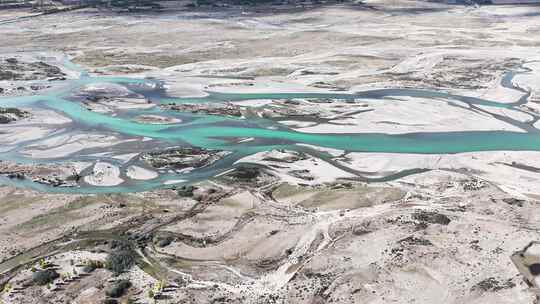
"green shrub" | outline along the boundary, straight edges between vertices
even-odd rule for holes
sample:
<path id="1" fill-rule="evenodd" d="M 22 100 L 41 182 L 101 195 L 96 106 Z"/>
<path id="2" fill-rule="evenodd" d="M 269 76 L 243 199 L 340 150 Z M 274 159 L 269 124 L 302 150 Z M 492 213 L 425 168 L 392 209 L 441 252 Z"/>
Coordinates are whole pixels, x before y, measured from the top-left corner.
<path id="1" fill-rule="evenodd" d="M 133 252 L 129 250 L 121 250 L 115 251 L 110 253 L 105 263 L 106 268 L 116 274 L 119 274 L 127 270 L 133 266 L 135 262 L 135 260 Z"/>
<path id="2" fill-rule="evenodd" d="M 47 270 L 42 270 L 34 272 L 32 275 L 32 280 L 35 284 L 43 286 L 48 284 L 52 282 L 56 279 L 59 278 L 59 274 L 54 270 L 50 269 L 45 269 Z"/>

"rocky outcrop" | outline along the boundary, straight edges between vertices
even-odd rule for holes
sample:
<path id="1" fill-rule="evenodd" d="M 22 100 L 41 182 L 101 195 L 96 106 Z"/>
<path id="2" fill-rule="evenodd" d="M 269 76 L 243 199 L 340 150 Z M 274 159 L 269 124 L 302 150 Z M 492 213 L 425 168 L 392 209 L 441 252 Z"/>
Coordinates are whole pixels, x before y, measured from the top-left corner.
<path id="1" fill-rule="evenodd" d="M 520 272 L 524 278 L 526 283 L 531 287 L 532 291 L 536 293 L 539 298 L 540 296 L 540 242 L 536 241 L 533 241 L 526 246 L 523 250 L 518 251 L 513 254 L 511 258 L 513 262 Z"/>
<path id="2" fill-rule="evenodd" d="M 49 165 L 41 164 L 27 165 L 8 162 L 0 162 L 0 174 L 12 179 L 28 179 L 38 183 L 49 185 L 55 187 L 70 187 L 77 186 L 80 178 L 79 174 L 75 168 L 69 165 Z"/>
<path id="3" fill-rule="evenodd" d="M 0 61 L 0 81 L 19 81 L 42 80 L 65 80 L 66 74 L 63 73 L 60 68 L 41 61 L 31 62 L 24 62 L 14 58 L 8 58 Z"/>
<path id="4" fill-rule="evenodd" d="M 6 124 L 30 116 L 30 113 L 16 108 L 1 108 L 0 106 L 0 124 Z"/>
<path id="5" fill-rule="evenodd" d="M 203 104 L 173 104 L 162 106 L 166 109 L 181 112 L 186 112 L 200 114 L 213 115 L 226 116 L 241 117 L 242 115 L 241 108 L 238 106 L 230 103 L 220 104 L 214 104 L 207 103 Z"/>
<path id="6" fill-rule="evenodd" d="M 287 118 L 292 118 L 297 117 L 295 118 L 308 117 L 315 119 L 321 117 L 321 113 L 314 109 L 310 109 L 298 107 L 291 106 L 291 104 L 285 104 L 285 106 L 271 106 L 264 109 L 261 113 L 262 117 L 270 119 Z"/>
<path id="7" fill-rule="evenodd" d="M 210 165 L 219 160 L 228 154 L 228 152 L 219 150 L 211 150 L 195 147 L 183 147 L 159 151 L 146 153 L 141 156 L 143 160 L 156 169 L 181 170 L 191 168 L 201 168 Z"/>

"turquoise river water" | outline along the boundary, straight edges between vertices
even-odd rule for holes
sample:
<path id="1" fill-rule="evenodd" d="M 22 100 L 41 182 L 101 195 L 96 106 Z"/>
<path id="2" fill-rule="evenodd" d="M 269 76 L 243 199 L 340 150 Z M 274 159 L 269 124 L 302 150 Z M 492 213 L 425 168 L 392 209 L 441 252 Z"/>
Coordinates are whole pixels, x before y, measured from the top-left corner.
<path id="1" fill-rule="evenodd" d="M 507 73 L 502 82 L 503 86 L 522 92 L 522 98 L 517 101 L 505 103 L 435 91 L 411 89 L 385 89 L 360 92 L 353 94 L 276 93 L 244 94 L 229 94 L 210 92 L 205 97 L 189 98 L 172 98 L 166 95 L 159 81 L 152 79 L 135 79 L 123 77 L 93 77 L 82 71 L 79 79 L 69 80 L 60 89 L 50 90 L 40 95 L 0 98 L 0 107 L 34 107 L 52 109 L 73 120 L 70 132 L 83 132 L 112 133 L 128 138 L 150 138 L 152 147 L 193 146 L 231 151 L 229 156 L 211 166 L 182 175 L 172 174 L 162 174 L 157 179 L 146 181 L 130 181 L 115 187 L 96 187 L 88 185 L 74 188 L 55 188 L 25 180 L 12 180 L 0 177 L 0 183 L 29 187 L 47 192 L 77 192 L 94 193 L 143 191 L 165 186 L 165 182 L 179 179 L 191 182 L 207 178 L 231 168 L 238 159 L 257 152 L 278 148 L 301 150 L 296 144 L 300 143 L 348 151 L 435 154 L 505 150 L 540 150 L 540 133 L 532 126 L 539 118 L 530 112 L 530 121 L 524 122 L 496 115 L 492 116 L 521 128 L 524 132 L 496 131 L 428 132 L 403 134 L 366 133 L 358 134 L 317 134 L 297 132 L 273 121 L 257 117 L 246 119 L 185 113 L 165 110 L 159 107 L 143 110 L 131 110 L 115 116 L 91 111 L 79 102 L 70 99 L 74 92 L 86 85 L 94 83 L 114 83 L 123 85 L 157 103 L 202 103 L 246 100 L 307 98 L 312 99 L 337 99 L 355 101 L 366 99 L 372 100 L 405 97 L 417 97 L 428 98 L 436 102 L 467 104 L 470 110 L 484 112 L 490 108 L 501 108 L 523 112 L 522 106 L 530 94 L 512 85 L 513 72 Z M 91 161 L 100 157 L 80 154 L 69 157 L 33 160 L 19 152 L 30 142 L 22 142 L 18 147 L 0 154 L 0 159 L 21 162 L 51 163 L 76 160 Z M 132 118 L 142 114 L 157 114 L 182 118 L 182 122 L 175 124 L 146 124 L 137 122 Z M 67 67 L 80 70 L 76 65 L 66 62 Z M 241 138 L 254 138 L 250 141 L 238 143 Z M 317 157 L 325 157 L 323 152 Z"/>

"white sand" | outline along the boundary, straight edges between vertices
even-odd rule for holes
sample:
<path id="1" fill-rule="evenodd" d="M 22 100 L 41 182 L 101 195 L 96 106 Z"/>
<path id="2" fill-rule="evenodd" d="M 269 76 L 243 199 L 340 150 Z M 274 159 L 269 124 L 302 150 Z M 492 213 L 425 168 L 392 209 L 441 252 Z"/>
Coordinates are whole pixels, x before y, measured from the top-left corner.
<path id="1" fill-rule="evenodd" d="M 137 166 L 133 165 L 128 167 L 126 172 L 126 176 L 132 179 L 139 180 L 148 180 L 156 178 L 159 176 L 157 172 L 150 170 Z"/>
<path id="2" fill-rule="evenodd" d="M 183 120 L 177 118 L 164 116 L 156 115 L 142 115 L 135 118 L 136 121 L 141 123 L 156 124 L 166 124 L 181 123 L 182 121 Z"/>
<path id="3" fill-rule="evenodd" d="M 52 133 L 53 131 L 47 128 L 34 126 L 21 126 L 21 127 L 10 125 L 5 126 L 0 126 L 0 143 L 2 144 L 2 148 L 6 147 L 6 145 L 16 145 L 25 141 L 38 139 L 43 138 Z"/>
<path id="4" fill-rule="evenodd" d="M 373 111 L 355 114 L 348 118 L 338 118 L 332 121 L 335 124 L 321 124 L 309 127 L 298 127 L 297 131 L 308 133 L 381 133 L 396 134 L 416 132 L 441 132 L 473 130 L 477 131 L 490 130 L 503 130 L 521 132 L 525 132 L 514 126 L 496 119 L 486 114 L 478 113 L 450 105 L 442 101 L 403 97 L 399 98 L 404 100 L 380 100 L 368 102 Z M 486 107 L 483 109 L 488 109 L 504 115 L 496 109 Z M 329 104 L 321 104 L 320 108 L 332 106 Z"/>
<path id="5" fill-rule="evenodd" d="M 513 161 L 540 169 L 540 152 L 498 151 L 500 152 L 481 152 L 439 155 L 404 154 L 390 153 L 348 153 L 346 159 L 337 159 L 342 165 L 361 171 L 373 172 L 375 176 L 384 176 L 404 170 L 417 168 L 426 169 L 443 169 L 458 170 L 465 169 L 470 174 L 502 186 L 508 192 L 515 194 L 540 194 L 540 177 L 538 173 L 509 166 Z"/>
<path id="6" fill-rule="evenodd" d="M 98 186 L 115 186 L 124 182 L 120 177 L 120 169 L 117 167 L 111 164 L 103 162 L 97 162 L 94 166 L 92 174 L 84 177 L 84 181 L 91 185 Z"/>
<path id="7" fill-rule="evenodd" d="M 175 179 L 173 180 L 168 180 L 163 182 L 163 184 L 168 185 L 176 184 L 186 182 L 186 180 L 179 179 Z"/>
<path id="8" fill-rule="evenodd" d="M 23 154 L 30 155 L 35 158 L 65 157 L 69 155 L 80 151 L 84 149 L 108 147 L 123 142 L 127 142 L 131 140 L 120 140 L 113 136 L 97 134 L 65 134 L 46 139 L 26 147 L 23 151 Z"/>

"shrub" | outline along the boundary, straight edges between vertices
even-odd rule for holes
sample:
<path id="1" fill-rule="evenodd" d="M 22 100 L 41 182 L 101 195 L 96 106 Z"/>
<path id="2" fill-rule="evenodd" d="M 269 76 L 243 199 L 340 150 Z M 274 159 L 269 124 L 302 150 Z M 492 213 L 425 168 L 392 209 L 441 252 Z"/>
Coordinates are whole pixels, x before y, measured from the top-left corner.
<path id="1" fill-rule="evenodd" d="M 131 287 L 131 282 L 127 280 L 121 280 L 116 282 L 105 291 L 106 296 L 113 298 L 117 298 L 123 296 L 127 290 Z"/>
<path id="2" fill-rule="evenodd" d="M 197 188 L 191 185 L 183 185 L 185 186 L 181 186 L 177 191 L 178 196 L 183 197 L 192 197 L 194 192 L 196 189 Z"/>
<path id="3" fill-rule="evenodd" d="M 127 270 L 133 266 L 135 262 L 135 259 L 132 251 L 128 250 L 118 250 L 120 251 L 111 252 L 107 258 L 105 265 L 107 269 L 117 274 L 119 274 Z"/>
<path id="4" fill-rule="evenodd" d="M 87 273 L 93 272 L 95 269 L 102 268 L 104 267 L 104 263 L 101 261 L 91 260 L 87 260 L 85 263 L 85 265 L 82 270 Z"/>
<path id="5" fill-rule="evenodd" d="M 52 266 L 51 263 L 50 263 L 46 261 L 44 260 L 46 259 L 41 258 L 43 259 L 40 259 L 39 263 L 41 268 L 44 269 L 48 268 Z"/>
<path id="6" fill-rule="evenodd" d="M 130 248 L 131 248 L 129 244 L 123 241 L 113 240 L 109 243 L 109 246 L 112 251 L 113 250 L 117 251 L 124 250 L 130 250 Z"/>
<path id="7" fill-rule="evenodd" d="M 167 246 L 171 244 L 173 240 L 173 238 L 171 237 L 168 237 L 158 240 L 157 245 L 158 247 L 162 248 Z"/>
<path id="8" fill-rule="evenodd" d="M 153 241 L 153 243 L 159 247 L 162 248 L 167 246 L 171 244 L 174 240 L 174 238 L 166 233 L 158 233 L 154 236 Z"/>
<path id="9" fill-rule="evenodd" d="M 32 275 L 32 280 L 35 284 L 43 286 L 48 284 L 52 282 L 56 279 L 59 278 L 59 274 L 55 271 L 50 269 L 45 269 L 47 270 L 42 270 L 34 272 Z"/>
<path id="10" fill-rule="evenodd" d="M 5 293 L 9 293 L 12 289 L 12 288 L 11 284 L 7 283 L 4 285 L 3 292 Z"/>

